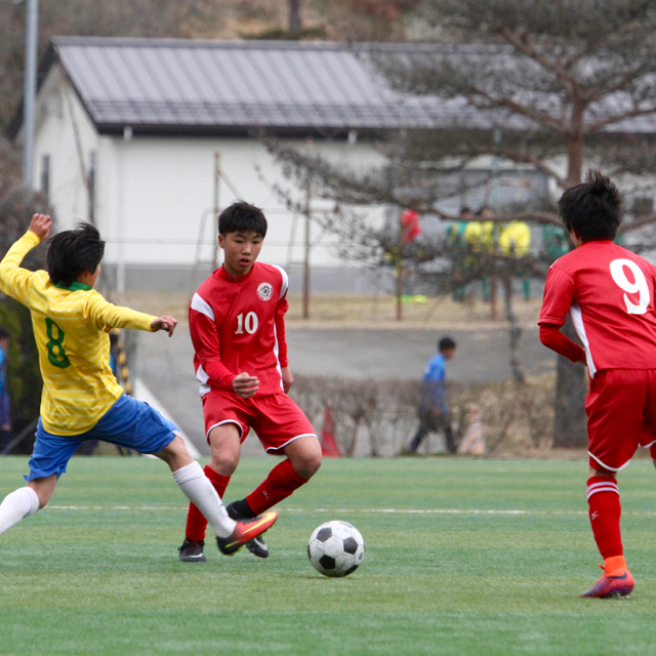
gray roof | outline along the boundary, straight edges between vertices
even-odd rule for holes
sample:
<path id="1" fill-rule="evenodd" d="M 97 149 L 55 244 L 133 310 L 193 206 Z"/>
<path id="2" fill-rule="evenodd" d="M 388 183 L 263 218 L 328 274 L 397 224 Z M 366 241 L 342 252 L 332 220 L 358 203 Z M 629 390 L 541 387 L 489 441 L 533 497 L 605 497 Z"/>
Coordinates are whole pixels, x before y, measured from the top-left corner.
<path id="1" fill-rule="evenodd" d="M 488 129 L 499 126 L 511 130 L 535 129 L 538 125 L 527 118 L 503 109 L 481 110 L 468 103 L 464 97 L 451 98 L 405 94 L 393 89 L 375 64 L 392 57 L 425 59 L 467 58 L 480 68 L 516 67 L 518 63 L 510 47 L 460 44 L 441 46 L 434 44 L 364 44 L 352 45 L 318 42 L 262 41 L 215 41 L 168 39 L 136 39 L 89 37 L 55 37 L 44 64 L 43 77 L 54 62 L 60 61 L 99 133 L 121 132 L 128 125 L 137 133 L 212 134 L 245 134 L 261 128 L 288 135 L 336 135 L 352 130 L 377 132 L 385 129 L 414 128 L 447 128 Z M 567 110 L 558 94 L 531 91 L 518 84 L 508 91 L 519 102 L 556 116 Z M 656 113 L 631 117 L 605 127 L 606 132 L 656 133 Z M 631 98 L 619 91 L 589 110 L 598 117 L 631 109 Z M 21 115 L 17 113 L 8 132 L 14 137 L 20 127 Z M 535 62 L 527 61 L 528 71 Z M 495 75 L 488 76 L 494 86 Z"/>
<path id="2" fill-rule="evenodd" d="M 434 99 L 411 97 L 392 90 L 384 78 L 374 70 L 365 47 L 351 48 L 345 45 L 306 42 L 224 41 L 58 37 L 53 39 L 54 49 L 94 123 L 101 132 L 129 126 L 155 131 L 162 129 L 186 131 L 195 130 L 236 132 L 260 128 L 295 131 L 434 127 L 445 110 Z"/>

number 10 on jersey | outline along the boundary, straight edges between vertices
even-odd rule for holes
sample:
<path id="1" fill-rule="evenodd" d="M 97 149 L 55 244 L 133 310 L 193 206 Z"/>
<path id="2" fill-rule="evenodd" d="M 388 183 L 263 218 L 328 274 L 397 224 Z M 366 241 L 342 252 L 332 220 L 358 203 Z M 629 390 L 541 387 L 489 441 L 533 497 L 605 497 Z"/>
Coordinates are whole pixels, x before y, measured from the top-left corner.
<path id="1" fill-rule="evenodd" d="M 237 316 L 237 329 L 235 334 L 244 334 L 244 332 L 252 335 L 257 331 L 258 325 L 258 316 L 252 311 L 245 315 L 242 313 Z"/>

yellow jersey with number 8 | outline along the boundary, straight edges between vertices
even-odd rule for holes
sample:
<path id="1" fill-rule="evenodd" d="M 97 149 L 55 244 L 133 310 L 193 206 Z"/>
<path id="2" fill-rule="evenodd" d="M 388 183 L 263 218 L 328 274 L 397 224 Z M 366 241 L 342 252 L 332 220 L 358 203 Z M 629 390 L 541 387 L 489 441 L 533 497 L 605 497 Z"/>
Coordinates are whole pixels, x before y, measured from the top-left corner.
<path id="1" fill-rule="evenodd" d="M 120 397 L 123 391 L 112 372 L 109 364 L 110 348 L 109 331 L 113 328 L 127 328 L 151 331 L 151 324 L 155 317 L 109 303 L 96 291 L 87 285 L 77 282 L 67 289 L 52 284 L 46 271 L 31 272 L 19 266 L 27 253 L 41 242 L 35 233 L 29 231 L 13 245 L 0 263 L 0 290 L 29 308 L 39 354 L 40 368 L 44 384 L 41 401 L 41 417 L 45 430 L 56 435 L 78 435 L 92 428 Z"/>

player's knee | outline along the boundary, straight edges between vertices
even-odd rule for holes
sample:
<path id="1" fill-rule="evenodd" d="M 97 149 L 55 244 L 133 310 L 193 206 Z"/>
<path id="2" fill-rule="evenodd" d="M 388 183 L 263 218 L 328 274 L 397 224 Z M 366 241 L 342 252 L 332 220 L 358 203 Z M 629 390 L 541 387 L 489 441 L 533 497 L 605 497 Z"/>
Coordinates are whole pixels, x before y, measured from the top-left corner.
<path id="1" fill-rule="evenodd" d="M 177 467 L 186 465 L 193 460 L 181 435 L 176 433 L 174 439 L 163 449 L 155 455 L 170 465 L 173 464 Z"/>
<path id="2" fill-rule="evenodd" d="M 297 459 L 296 461 L 292 463 L 295 471 L 298 475 L 307 480 L 313 477 L 319 469 L 322 463 L 322 457 L 321 450 L 318 449 L 309 453 L 305 453 L 302 458 Z"/>
<path id="3" fill-rule="evenodd" d="M 235 453 L 230 450 L 213 450 L 209 465 L 215 471 L 224 476 L 231 476 L 236 470 L 240 460 L 239 453 Z"/>
<path id="4" fill-rule="evenodd" d="M 43 509 L 49 501 L 54 491 L 58 479 L 54 473 L 53 475 L 45 478 L 36 479 L 27 483 L 27 487 L 31 488 L 37 495 L 39 503 L 39 510 Z"/>

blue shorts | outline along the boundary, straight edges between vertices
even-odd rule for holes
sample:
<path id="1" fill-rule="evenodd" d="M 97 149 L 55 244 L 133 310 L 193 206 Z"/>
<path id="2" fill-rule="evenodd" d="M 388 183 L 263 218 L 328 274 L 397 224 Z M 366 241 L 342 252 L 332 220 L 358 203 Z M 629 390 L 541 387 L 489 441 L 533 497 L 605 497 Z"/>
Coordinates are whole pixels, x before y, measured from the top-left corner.
<path id="1" fill-rule="evenodd" d="M 159 452 L 173 441 L 178 427 L 163 417 L 148 404 L 123 394 L 94 427 L 82 434 L 71 436 L 58 436 L 44 430 L 41 419 L 38 422 L 33 452 L 29 462 L 30 474 L 24 478 L 28 481 L 56 474 L 58 478 L 66 469 L 67 464 L 82 442 L 91 439 L 102 440 L 143 453 L 152 454 Z"/>

